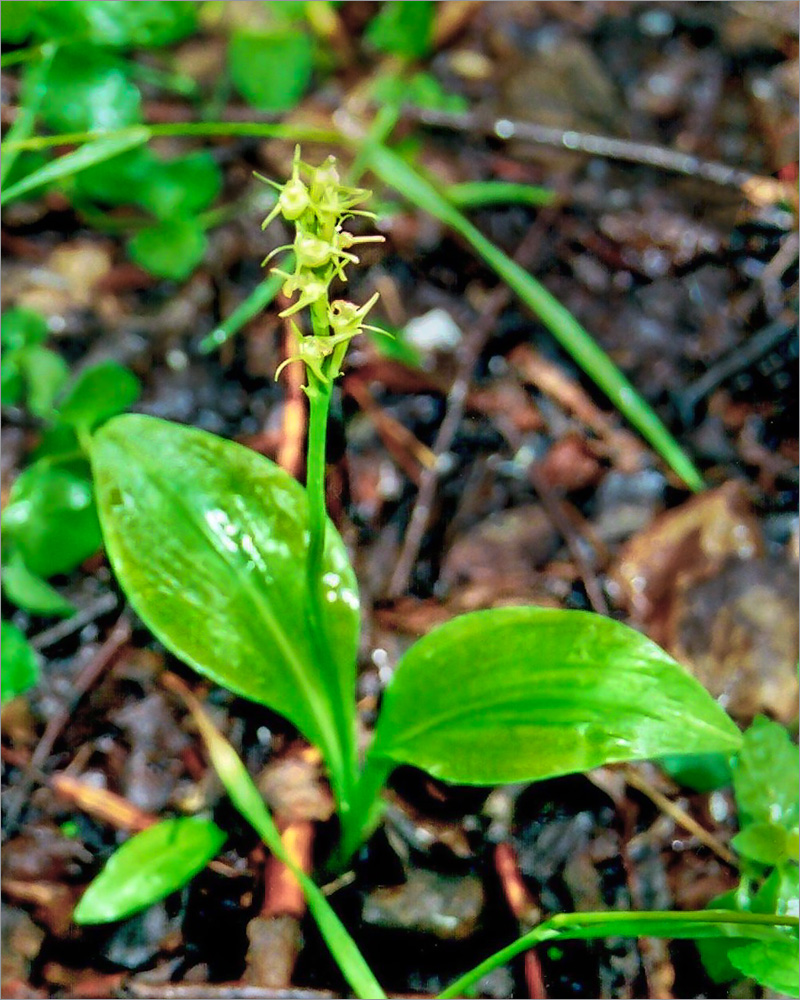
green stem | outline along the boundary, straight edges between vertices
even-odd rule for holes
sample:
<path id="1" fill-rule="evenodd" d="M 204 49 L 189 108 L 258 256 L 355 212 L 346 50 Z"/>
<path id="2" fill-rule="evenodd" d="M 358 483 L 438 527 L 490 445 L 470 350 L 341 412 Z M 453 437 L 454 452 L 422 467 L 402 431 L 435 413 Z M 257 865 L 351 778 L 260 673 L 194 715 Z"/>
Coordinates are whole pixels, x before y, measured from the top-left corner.
<path id="1" fill-rule="evenodd" d="M 396 767 L 394 762 L 383 758 L 368 757 L 360 773 L 353 796 L 353 805 L 350 815 L 342 822 L 342 836 L 336 859 L 336 868 L 343 868 L 362 843 L 368 839 L 377 827 L 383 811 L 383 804 L 380 795 L 392 770 Z"/>
<path id="2" fill-rule="evenodd" d="M 146 129 L 150 137 L 246 137 L 283 139 L 294 142 L 342 142 L 342 135 L 337 131 L 310 126 L 288 125 L 276 123 L 230 122 L 192 122 L 186 123 L 169 123 L 138 126 L 110 131 L 86 131 L 34 137 L 16 141 L 2 142 L 2 150 L 43 149 L 61 145 L 74 145 L 102 138 L 125 136 L 134 129 Z"/>
<path id="3" fill-rule="evenodd" d="M 309 419 L 306 466 L 306 488 L 309 516 L 309 538 L 306 568 L 309 603 L 309 622 L 316 653 L 336 683 L 338 694 L 332 707 L 335 716 L 341 754 L 341 767 L 339 775 L 333 775 L 340 816 L 344 823 L 351 810 L 353 790 L 357 779 L 357 755 L 355 733 L 354 691 L 344 682 L 332 651 L 326 631 L 322 581 L 327 522 L 326 493 L 326 453 L 327 425 L 332 393 L 332 383 L 318 378 L 307 368 L 308 379 Z M 310 307 L 313 335 L 320 337 L 329 336 L 327 299 L 323 299 Z"/>
<path id="4" fill-rule="evenodd" d="M 761 937 L 765 929 L 779 927 L 797 927 L 798 918 L 763 914 L 708 910 L 679 913 L 653 911 L 639 912 L 606 912 L 558 914 L 485 960 L 463 975 L 438 995 L 438 1000 L 453 1000 L 467 996 L 467 991 L 486 974 L 536 945 L 546 941 L 580 938 L 584 939 L 614 936 L 643 937 L 647 936 L 673 939 L 709 937 Z"/>

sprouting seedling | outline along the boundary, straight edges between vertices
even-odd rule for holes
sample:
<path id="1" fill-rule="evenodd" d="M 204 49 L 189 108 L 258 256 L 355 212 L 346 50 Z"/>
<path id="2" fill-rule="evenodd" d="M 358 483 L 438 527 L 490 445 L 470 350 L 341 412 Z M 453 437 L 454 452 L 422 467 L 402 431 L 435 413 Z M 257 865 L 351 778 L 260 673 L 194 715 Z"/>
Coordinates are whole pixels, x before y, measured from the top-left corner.
<path id="1" fill-rule="evenodd" d="M 330 283 L 352 263 L 341 225 L 368 193 L 342 185 L 332 159 L 315 168 L 303 163 L 297 150 L 290 179 L 279 190 L 277 211 L 305 237 L 304 254 L 292 273 L 282 273 L 286 295 L 298 297 L 281 315 L 292 316 L 308 305 L 313 333 L 307 337 L 291 322 L 308 376 L 309 421 L 305 487 L 265 456 L 200 430 L 143 415 L 117 416 L 91 437 L 91 457 L 104 537 L 112 566 L 138 615 L 169 650 L 212 681 L 284 715 L 323 755 L 339 815 L 342 841 L 331 865 L 344 864 L 380 821 L 382 790 L 395 767 L 409 764 L 451 783 L 487 785 L 537 781 L 618 762 L 681 753 L 736 753 L 742 742 L 738 729 L 697 680 L 650 640 L 619 622 L 586 612 L 536 607 L 501 607 L 465 614 L 440 625 L 404 652 L 385 691 L 369 748 L 358 754 L 355 677 L 360 625 L 357 581 L 342 538 L 327 515 L 325 503 L 326 427 L 333 385 L 349 342 L 363 330 L 376 296 L 362 306 L 330 296 Z M 305 887 L 316 919 L 356 995 L 364 1000 L 382 996 L 349 937 L 344 937 L 324 896 Z M 265 808 L 241 761 L 211 757 L 235 804 L 266 839 Z M 636 924 L 634 931 L 682 936 L 679 914 L 668 925 L 656 914 Z M 580 935 L 607 915 L 582 914 Z M 796 919 L 757 914 L 757 922 L 796 923 Z M 779 925 L 770 944 L 786 945 Z M 634 928 L 619 918 L 612 931 Z M 743 925 L 754 915 L 738 914 L 733 921 Z M 149 876 L 139 865 L 130 878 Z M 486 962 L 467 976 L 472 983 Z M 312 238 L 336 249 L 322 251 Z M 506 961 L 507 948 L 491 962 Z M 207 842 L 197 857 L 205 864 Z"/>

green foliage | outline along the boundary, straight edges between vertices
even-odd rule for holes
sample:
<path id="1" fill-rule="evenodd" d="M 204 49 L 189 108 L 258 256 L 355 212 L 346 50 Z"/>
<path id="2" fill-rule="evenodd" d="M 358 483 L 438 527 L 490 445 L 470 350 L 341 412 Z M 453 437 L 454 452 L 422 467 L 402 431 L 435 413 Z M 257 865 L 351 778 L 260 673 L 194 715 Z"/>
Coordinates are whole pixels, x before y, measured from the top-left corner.
<path id="1" fill-rule="evenodd" d="M 132 405 L 139 396 L 139 382 L 131 372 L 114 362 L 100 364 L 82 372 L 66 390 L 62 391 L 69 372 L 61 357 L 43 345 L 48 332 L 44 318 L 28 310 L 12 309 L 3 314 L 2 331 L 3 346 L 2 371 L 4 401 L 25 404 L 34 415 L 49 421 L 34 462 L 18 476 L 11 489 L 2 520 L 3 551 L 2 587 L 7 598 L 19 607 L 40 615 L 70 615 L 74 609 L 45 579 L 58 574 L 69 572 L 100 548 L 102 540 L 94 502 L 90 468 L 81 448 L 89 433 L 102 422 Z"/>
<path id="2" fill-rule="evenodd" d="M 309 85 L 313 69 L 313 49 L 312 40 L 305 31 L 294 29 L 280 29 L 276 31 L 236 31 L 230 40 L 228 54 L 228 66 L 232 82 L 243 98 L 251 105 L 261 111 L 275 113 L 289 110 L 297 104 Z"/>
<path id="3" fill-rule="evenodd" d="M 418 766 L 438 777 L 459 783 L 492 784 L 541 779 L 586 770 L 611 762 L 652 757 L 661 752 L 690 747 L 697 750 L 737 747 L 741 738 L 735 725 L 695 679 L 649 639 L 620 623 L 589 613 L 529 607 L 509 607 L 464 614 L 429 633 L 402 657 L 384 697 L 370 756 Z"/>
<path id="4" fill-rule="evenodd" d="M 732 783 L 732 773 L 729 757 L 724 754 L 683 754 L 667 755 L 659 759 L 658 764 L 676 783 L 699 792 L 708 792 L 728 786 Z"/>
<path id="5" fill-rule="evenodd" d="M 103 923 L 123 919 L 146 908 L 155 902 L 180 889 L 220 851 L 226 839 L 226 834 L 212 822 L 198 817 L 184 817 L 162 821 L 135 835 L 115 852 L 81 898 L 73 914 L 74 921 L 82 925 Z"/>
<path id="6" fill-rule="evenodd" d="M 197 219 L 175 218 L 166 220 L 139 230 L 130 241 L 128 247 L 131 259 L 157 277 L 178 281 L 186 279 L 204 257 L 207 246 L 207 240 L 203 227 Z"/>
<path id="7" fill-rule="evenodd" d="M 2 358 L 0 362 L 3 402 L 8 405 L 25 404 L 33 415 L 44 418 L 51 414 L 54 401 L 68 377 L 68 367 L 59 355 L 43 346 L 47 336 L 46 321 L 39 315 L 27 309 L 9 309 L 2 315 Z"/>
<path id="8" fill-rule="evenodd" d="M 327 654 L 320 653 L 306 627 L 307 583 L 305 574 L 307 515 L 306 494 L 296 481 L 272 462 L 250 450 L 207 433 L 149 417 L 129 415 L 112 420 L 94 436 L 91 456 L 106 545 L 114 569 L 138 614 L 169 649 L 200 672 L 232 690 L 282 712 L 322 750 L 334 775 L 341 774 L 342 727 L 353 727 L 354 663 L 359 623 L 357 585 L 342 542 L 332 524 L 328 524 L 322 584 L 325 588 Z"/>
<path id="9" fill-rule="evenodd" d="M 3 621 L 0 625 L 0 643 L 2 660 L 0 678 L 2 703 L 24 693 L 37 684 L 39 671 L 37 654 L 29 644 L 23 632 L 10 622 Z"/>
<path id="10" fill-rule="evenodd" d="M 379 75 L 370 88 L 371 99 L 379 104 L 400 106 L 407 105 L 433 110 L 455 113 L 463 112 L 468 109 L 468 102 L 460 95 L 446 91 L 435 77 L 424 71 L 419 71 L 407 77 L 400 73 Z"/>
<path id="11" fill-rule="evenodd" d="M 140 393 L 140 382 L 126 367 L 109 360 L 84 370 L 76 379 L 59 403 L 58 410 L 59 420 L 79 432 L 90 432 L 111 417 L 126 410 L 138 400 Z"/>
<path id="12" fill-rule="evenodd" d="M 737 889 L 712 901 L 712 908 L 726 907 L 738 912 L 796 916 L 798 912 L 798 829 L 800 762 L 797 749 L 781 725 L 759 716 L 744 734 L 741 750 L 733 761 L 733 782 L 741 829 L 731 844 L 741 856 L 741 880 Z M 707 971 L 718 982 L 724 983 L 743 976 L 754 979 L 763 986 L 792 996 L 798 996 L 798 959 L 796 938 L 784 931 L 780 939 L 763 943 L 705 942 L 700 948 Z"/>
<path id="13" fill-rule="evenodd" d="M 88 142 L 73 151 L 39 166 L 6 188 L 0 197 L 0 204 L 5 204 L 41 187 L 68 179 L 86 169 L 115 160 L 118 156 L 146 142 L 148 138 L 148 131 L 143 127 L 135 127 L 130 129 Z"/>
<path id="14" fill-rule="evenodd" d="M 152 0 L 142 3 L 135 0 L 115 0 L 114 4 L 99 0 L 73 0 L 67 3 L 51 0 L 40 2 L 20 1 L 3 3 L 2 40 L 14 44 L 19 44 L 29 38 L 40 39 L 78 39 L 90 45 L 114 48 L 143 47 L 157 47 L 177 41 L 192 32 L 196 22 L 196 4 L 182 0 L 171 2 Z"/>
<path id="15" fill-rule="evenodd" d="M 366 37 L 370 44 L 381 51 L 413 59 L 422 57 L 429 52 L 432 44 L 432 34 L 435 4 L 429 0 L 417 0 L 411 3 L 400 0 L 388 0 L 368 26 L 366 33 Z"/>
<path id="16" fill-rule="evenodd" d="M 141 94 L 117 59 L 100 51 L 93 51 L 82 45 L 62 48 L 57 54 L 49 73 L 47 89 L 40 108 L 41 118 L 56 132 L 110 131 L 138 123 L 140 119 Z"/>
<path id="17" fill-rule="evenodd" d="M 469 995 L 470 988 L 487 973 L 538 944 L 563 940 L 587 940 L 610 937 L 648 937 L 693 940 L 745 953 L 745 962 L 750 958 L 752 966 L 763 964 L 768 953 L 785 960 L 790 942 L 797 951 L 797 918 L 776 919 L 761 914 L 733 913 L 720 910 L 674 913 L 653 911 L 634 913 L 606 912 L 558 914 L 545 921 L 510 945 L 494 954 L 454 982 L 439 995 L 439 1000 L 448 1000 Z M 781 982 L 791 982 L 780 977 Z M 796 982 L 789 992 L 796 989 Z"/>
<path id="18" fill-rule="evenodd" d="M 85 462 L 77 460 L 56 465 L 40 462 L 25 469 L 13 483 L 3 518 L 3 533 L 13 548 L 21 554 L 27 567 L 34 573 L 44 578 L 70 571 L 100 548 L 102 539 L 92 494 L 92 487 Z"/>

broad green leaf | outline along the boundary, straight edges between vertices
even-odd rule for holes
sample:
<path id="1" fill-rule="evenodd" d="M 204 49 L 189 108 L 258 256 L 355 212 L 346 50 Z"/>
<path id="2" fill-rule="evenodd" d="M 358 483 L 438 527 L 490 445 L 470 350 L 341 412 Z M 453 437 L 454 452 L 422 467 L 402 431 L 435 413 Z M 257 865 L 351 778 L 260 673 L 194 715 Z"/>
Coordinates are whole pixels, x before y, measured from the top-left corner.
<path id="1" fill-rule="evenodd" d="M 189 217 L 209 206 L 219 194 L 222 184 L 222 177 L 219 167 L 211 154 L 205 151 L 199 151 L 167 162 L 155 160 L 148 171 L 144 174 L 135 200 L 159 218 Z"/>
<path id="2" fill-rule="evenodd" d="M 71 571 L 101 547 L 102 538 L 94 504 L 88 464 L 82 461 L 52 465 L 44 459 L 25 469 L 18 477 L 11 488 L 8 503 L 3 513 L 3 535 L 21 554 L 29 571 L 45 579 L 57 574 Z"/>
<path id="3" fill-rule="evenodd" d="M 97 924 L 120 920 L 140 911 L 181 888 L 219 852 L 226 839 L 226 834 L 211 821 L 196 817 L 184 817 L 162 821 L 133 836 L 114 853 L 83 895 L 72 916 L 77 924 Z"/>
<path id="4" fill-rule="evenodd" d="M 352 727 L 355 658 L 359 625 L 357 586 L 343 543 L 332 524 L 327 524 L 323 584 L 326 588 L 325 626 L 331 663 L 316 649 L 308 628 L 305 565 L 307 546 L 307 501 L 304 489 L 278 466 L 253 451 L 199 430 L 140 415 L 126 415 L 109 420 L 93 437 L 92 462 L 104 536 L 113 567 L 136 612 L 171 651 L 201 673 L 235 692 L 283 713 L 324 752 L 333 771 L 337 753 Z"/>
<path id="5" fill-rule="evenodd" d="M 44 185 L 76 175 L 81 171 L 110 160 L 131 149 L 146 142 L 149 137 L 149 131 L 144 127 L 135 127 L 117 134 L 90 141 L 71 152 L 48 162 L 41 167 L 4 190 L 0 196 L 0 204 L 5 204 Z"/>
<path id="6" fill-rule="evenodd" d="M 797 943 L 797 919 L 719 910 L 681 912 L 596 912 L 559 914 L 547 920 L 514 942 L 483 961 L 439 994 L 440 1000 L 468 996 L 470 989 L 481 977 L 537 944 L 562 940 L 585 940 L 610 937 L 648 937 L 695 940 L 711 944 L 716 939 L 730 946 L 742 947 L 753 941 L 762 946 L 782 946 L 787 939 Z"/>
<path id="7" fill-rule="evenodd" d="M 47 125 L 57 132 L 110 131 L 139 122 L 141 97 L 138 88 L 128 77 L 119 61 L 83 44 L 59 49 L 50 70 L 47 91 L 43 98 L 40 113 Z"/>
<path id="8" fill-rule="evenodd" d="M 749 941 L 728 949 L 728 959 L 735 969 L 743 976 L 753 979 L 762 986 L 791 997 L 799 997 L 798 982 L 800 975 L 800 966 L 798 962 L 798 942 L 796 936 L 786 935 L 783 939 L 775 941 Z"/>
<path id="9" fill-rule="evenodd" d="M 373 46 L 381 51 L 412 58 L 418 58 L 425 55 L 431 49 L 433 23 L 435 4 L 429 0 L 421 0 L 411 3 L 400 0 L 387 0 L 367 28 L 366 37 Z"/>
<path id="10" fill-rule="evenodd" d="M 586 770 L 613 762 L 646 758 L 682 751 L 736 750 L 741 738 L 736 726 L 695 679 L 648 638 L 617 622 L 591 613 L 527 607 L 511 607 L 471 613 L 454 619 L 425 636 L 402 657 L 386 692 L 370 757 L 415 765 L 442 779 L 466 784 L 490 784 L 536 780 Z"/>
<path id="11" fill-rule="evenodd" d="M 741 750 L 733 765 L 734 790 L 742 827 L 752 823 L 775 823 L 794 828 L 798 823 L 800 764 L 797 749 L 782 726 L 763 717 L 757 717 L 744 734 Z"/>
<path id="12" fill-rule="evenodd" d="M 750 908 L 754 912 L 797 916 L 800 909 L 800 890 L 798 886 L 798 864 L 790 862 L 777 866 L 765 880 L 750 901 Z"/>
<path id="13" fill-rule="evenodd" d="M 10 556 L 4 555 L 4 564 L 2 570 L 2 586 L 5 596 L 16 606 L 35 614 L 47 616 L 53 615 L 67 617 L 75 613 L 75 608 L 54 588 L 40 577 L 30 572 L 26 566 L 20 553 L 12 549 Z"/>
<path id="14" fill-rule="evenodd" d="M 24 347 L 41 344 L 47 339 L 48 333 L 47 323 L 41 315 L 31 310 L 23 308 L 13 308 L 5 311 L 2 315 L 1 332 L 3 352 L 12 352 Z"/>
<path id="15" fill-rule="evenodd" d="M 276 32 L 263 32 L 241 31 L 234 33 L 229 43 L 228 64 L 231 78 L 236 89 L 249 104 L 261 111 L 276 113 L 289 110 L 297 104 L 310 83 L 313 67 L 313 45 L 306 32 L 287 30 Z"/>
<path id="16" fill-rule="evenodd" d="M 769 823 L 755 823 L 747 826 L 733 838 L 731 845 L 738 854 L 765 865 L 774 865 L 785 859 L 787 852 L 787 830 L 780 825 Z"/>
<path id="17" fill-rule="evenodd" d="M 658 763 L 667 774 L 680 785 L 703 793 L 730 786 L 732 779 L 731 763 L 728 757 L 722 754 L 689 754 L 669 755 L 659 759 Z"/>
<path id="18" fill-rule="evenodd" d="M 169 219 L 152 226 L 141 229 L 130 241 L 128 249 L 132 260 L 155 276 L 177 281 L 187 278 L 202 260 L 208 245 L 204 230 L 197 219 Z"/>
<path id="19" fill-rule="evenodd" d="M 59 354 L 44 347 L 36 345 L 24 349 L 20 361 L 23 378 L 27 386 L 27 406 L 31 413 L 42 418 L 49 418 L 52 414 L 54 401 L 69 377 L 69 369 L 65 361 Z"/>
<path id="20" fill-rule="evenodd" d="M 108 361 L 96 365 L 82 372 L 58 406 L 59 419 L 79 430 L 90 431 L 111 417 L 125 411 L 138 400 L 141 390 L 139 381 L 129 369 L 113 361 Z"/>
<path id="21" fill-rule="evenodd" d="M 39 675 L 38 657 L 22 631 L 10 622 L 2 621 L 0 628 L 1 662 L 0 682 L 2 703 L 27 691 L 37 683 Z"/>

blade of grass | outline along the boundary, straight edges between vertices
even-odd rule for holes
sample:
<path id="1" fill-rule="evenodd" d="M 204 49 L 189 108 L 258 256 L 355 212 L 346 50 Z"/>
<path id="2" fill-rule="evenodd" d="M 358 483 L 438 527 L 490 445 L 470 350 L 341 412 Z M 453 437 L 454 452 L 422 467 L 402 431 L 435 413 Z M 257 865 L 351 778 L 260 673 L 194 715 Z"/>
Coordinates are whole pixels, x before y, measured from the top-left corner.
<path id="1" fill-rule="evenodd" d="M 97 164 L 113 158 L 149 140 L 149 130 L 145 127 L 136 127 L 120 133 L 113 133 L 86 143 L 75 150 L 49 162 L 5 190 L 0 197 L 0 205 L 4 205 L 13 200 L 45 184 L 68 177 Z M 13 148 L 21 148 L 20 144 L 16 143 Z"/>
<path id="2" fill-rule="evenodd" d="M 619 410 L 694 492 L 704 487 L 702 476 L 654 411 L 639 395 L 628 380 L 572 314 L 537 281 L 489 240 L 425 178 L 392 151 L 382 145 L 368 148 L 367 165 L 379 178 L 402 194 L 406 199 L 435 217 L 461 235 L 498 275 L 540 319 L 562 346 Z"/>
<path id="3" fill-rule="evenodd" d="M 488 958 L 459 978 L 438 995 L 438 1000 L 450 1000 L 465 997 L 478 980 L 497 967 L 504 965 L 517 955 L 544 941 L 599 938 L 613 936 L 691 939 L 714 937 L 741 938 L 762 938 L 770 936 L 770 931 L 778 927 L 798 927 L 797 917 L 729 911 L 704 910 L 679 913 L 666 911 L 578 913 L 556 915 Z"/>
<path id="4" fill-rule="evenodd" d="M 346 980 L 360 1000 L 385 1000 L 386 996 L 349 933 L 319 888 L 298 866 L 284 846 L 279 833 L 260 793 L 235 750 L 216 729 L 200 704 L 177 677 L 166 675 L 163 679 L 166 685 L 181 696 L 191 713 L 205 743 L 210 759 L 234 806 L 259 834 L 268 848 L 292 873 L 302 887 L 310 910 L 329 949 Z"/>
<path id="5" fill-rule="evenodd" d="M 39 49 L 40 59 L 26 68 L 22 90 L 22 100 L 16 119 L 7 134 L 7 141 L 13 142 L 27 139 L 31 135 L 46 88 L 46 80 L 58 46 L 53 43 L 46 43 Z M 20 149 L 11 149 L 0 159 L 0 183 L 4 183 L 21 151 Z"/>
<path id="6" fill-rule="evenodd" d="M 256 286 L 254 290 L 244 299 L 222 323 L 203 338 L 199 345 L 200 353 L 207 354 L 220 347 L 230 339 L 251 319 L 270 304 L 278 293 L 285 279 L 278 275 L 270 275 Z M 283 264 L 291 271 L 293 264 L 293 258 L 286 257 Z"/>
<path id="7" fill-rule="evenodd" d="M 242 137 L 284 139 L 291 142 L 310 142 L 333 143 L 342 141 L 342 135 L 337 131 L 313 126 L 287 125 L 279 123 L 227 122 L 189 122 L 185 123 L 168 123 L 134 127 L 101 133 L 94 131 L 57 134 L 48 136 L 38 136 L 13 142 L 5 141 L 0 147 L 4 152 L 11 149 L 26 150 L 38 150 L 60 145 L 70 145 L 89 142 L 101 138 L 120 138 L 134 131 L 144 130 L 149 138 L 162 137 L 188 137 L 209 138 Z"/>
<path id="8" fill-rule="evenodd" d="M 529 184 L 497 181 L 475 181 L 452 184 L 443 190 L 445 197 L 456 207 L 464 209 L 506 204 L 521 204 L 531 206 L 550 206 L 558 200 L 556 192 L 546 188 Z"/>

